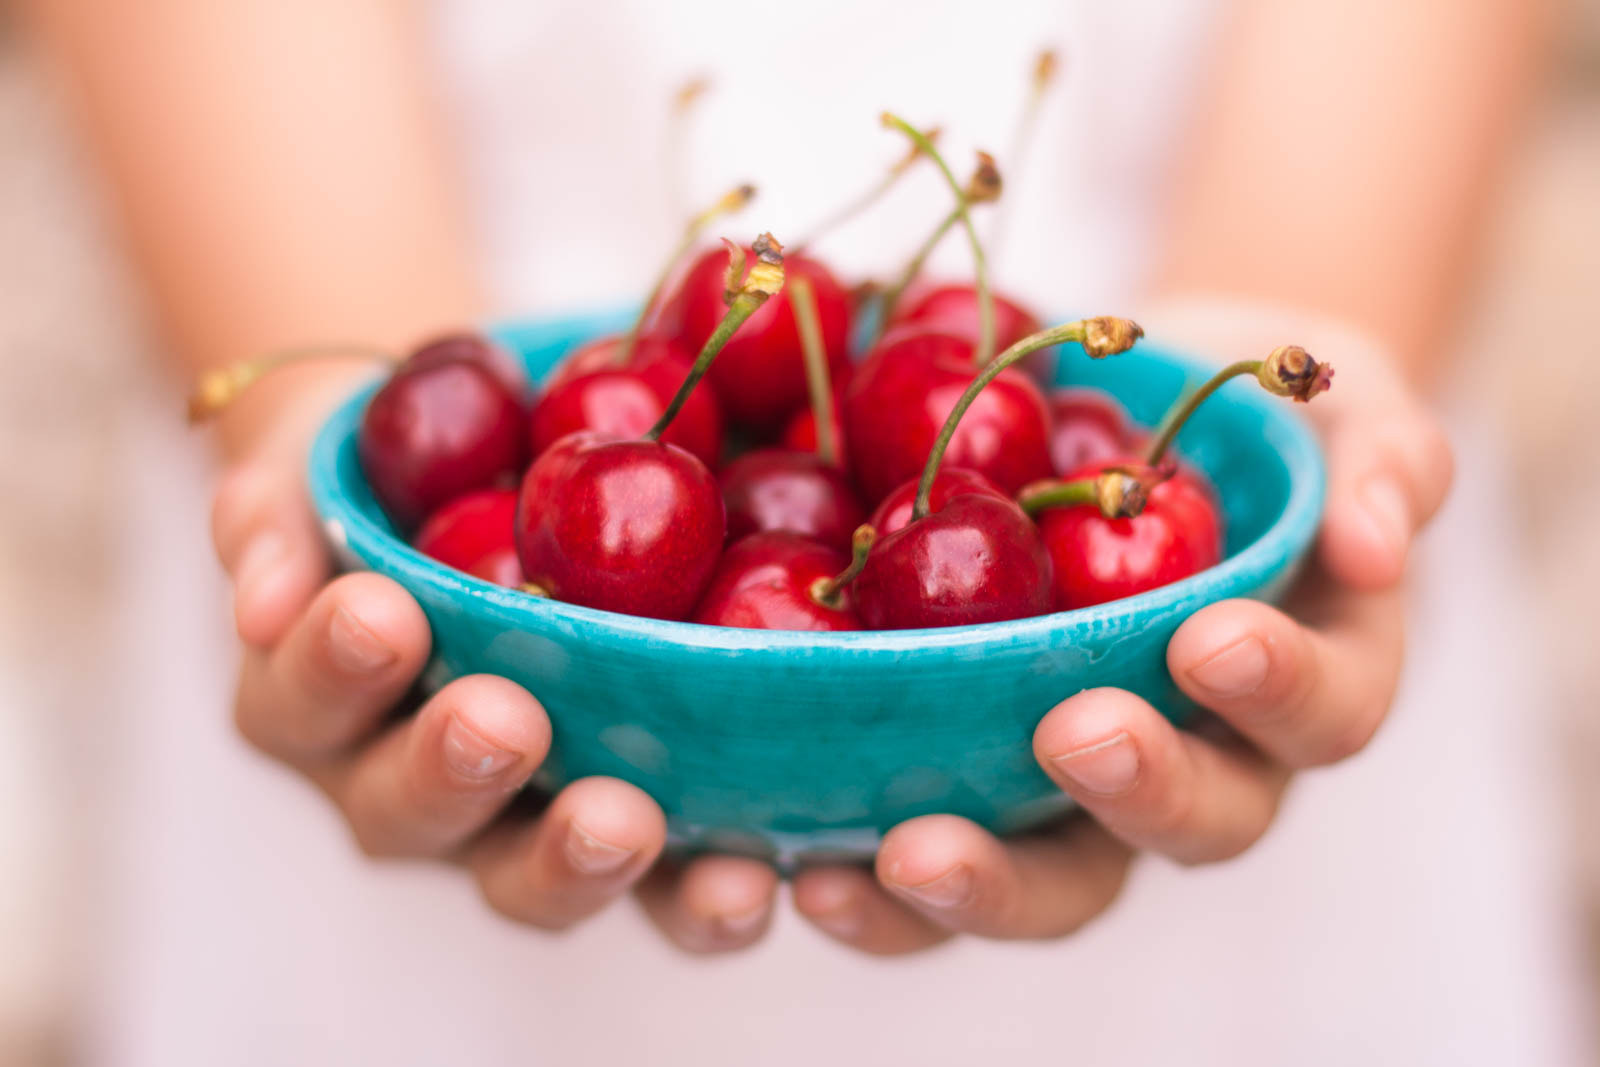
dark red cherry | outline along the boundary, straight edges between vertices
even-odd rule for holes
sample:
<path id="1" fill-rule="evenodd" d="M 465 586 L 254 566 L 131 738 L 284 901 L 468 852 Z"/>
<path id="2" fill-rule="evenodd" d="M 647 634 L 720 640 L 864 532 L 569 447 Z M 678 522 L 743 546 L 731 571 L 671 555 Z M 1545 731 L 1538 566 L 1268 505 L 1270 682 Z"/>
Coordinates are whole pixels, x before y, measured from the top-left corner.
<path id="1" fill-rule="evenodd" d="M 375 498 L 398 526 L 407 531 L 456 496 L 515 477 L 524 462 L 526 451 L 525 415 L 521 405 L 501 381 L 478 363 L 455 360 L 402 368 L 374 394 L 364 414 L 358 436 L 358 456 Z"/>
<path id="2" fill-rule="evenodd" d="M 423 523 L 412 543 L 419 551 L 433 559 L 489 582 L 514 588 L 520 586 L 524 580 L 517 554 L 514 533 L 518 491 L 512 488 L 492 488 L 472 492 L 456 498 L 439 509 Z"/>
<path id="3" fill-rule="evenodd" d="M 943 506 L 877 542 L 852 588 L 858 614 L 868 629 L 898 629 L 953 626 L 1015 619 L 1047 613 L 1052 607 L 1051 563 L 1036 528 L 1014 501 L 971 491 L 951 497 Z"/>
<path id="4" fill-rule="evenodd" d="M 1128 597 L 1181 580 L 1222 561 L 1223 525 L 1215 494 L 1199 472 L 1181 465 L 1176 474 L 1151 489 L 1142 513 L 1134 518 L 1106 519 L 1095 505 L 1045 508 L 1037 516 L 1039 529 L 1054 566 L 1054 593 L 1056 610 L 1070 610 Z M 1095 478 L 1108 464 L 1096 462 L 1068 473 L 1067 479 Z"/>
<path id="5" fill-rule="evenodd" d="M 812 594 L 815 583 L 838 576 L 850 563 L 846 554 L 793 532 L 773 530 L 753 534 L 735 542 L 724 554 L 692 621 L 704 624 L 767 630 L 846 631 L 862 629 L 851 603 L 849 586 L 839 591 L 838 606 L 828 606 Z"/>
<path id="6" fill-rule="evenodd" d="M 957 496 L 970 493 L 990 496 L 1007 501 L 1011 498 L 978 472 L 962 468 L 941 465 L 932 485 L 930 496 L 930 511 L 937 511 L 948 501 Z M 881 538 L 905 527 L 910 521 L 918 485 L 918 481 L 911 481 L 903 484 L 883 499 L 873 513 L 869 521 Z"/>
<path id="7" fill-rule="evenodd" d="M 528 384 L 527 375 L 518 360 L 502 346 L 483 335 L 472 331 L 461 331 L 437 336 L 418 346 L 404 361 L 402 369 L 408 371 L 420 370 L 450 362 L 463 361 L 476 364 L 491 372 L 518 398 L 525 394 Z"/>
<path id="8" fill-rule="evenodd" d="M 787 288 L 755 312 L 723 349 L 707 375 L 729 420 L 770 434 L 808 401 L 803 355 Z M 664 306 L 661 316 L 662 330 L 689 350 L 698 350 L 725 315 L 724 274 L 728 261 L 728 250 L 719 248 L 705 252 L 690 267 L 681 285 Z M 784 268 L 790 281 L 801 276 L 809 280 L 815 295 L 824 346 L 835 373 L 846 363 L 850 333 L 850 304 L 847 291 L 819 261 L 797 254 L 784 257 Z"/>
<path id="9" fill-rule="evenodd" d="M 842 410 L 854 474 L 868 500 L 877 500 L 920 473 L 945 420 L 979 370 L 972 365 L 973 342 L 949 332 L 907 330 L 887 339 L 859 367 L 844 395 Z M 943 462 L 979 471 L 1007 493 L 1052 473 L 1048 447 L 1049 413 L 1042 393 L 1024 374 L 1010 367 L 979 393 L 959 424 Z"/>
<path id="10" fill-rule="evenodd" d="M 1050 391 L 1048 399 L 1053 425 L 1050 442 L 1052 463 L 1057 473 L 1063 475 L 1090 464 L 1107 462 L 1126 453 L 1132 444 L 1132 431 L 1127 412 L 1117 400 L 1102 390 L 1083 387 L 1061 387 Z"/>
<path id="11" fill-rule="evenodd" d="M 724 507 L 715 478 L 697 458 L 675 445 L 646 440 L 623 440 L 586 430 L 555 441 L 529 468 L 522 484 L 515 528 L 518 551 L 526 579 L 557 599 L 594 608 L 663 619 L 685 619 L 699 601 L 716 566 L 725 536 Z"/>
<path id="12" fill-rule="evenodd" d="M 615 366 L 615 349 L 620 340 L 615 338 L 593 343 L 574 353 L 530 411 L 529 430 L 533 456 L 537 456 L 562 436 L 581 430 L 592 430 L 625 438 L 641 436 L 655 424 L 690 370 L 694 360 L 669 342 L 642 338 L 624 367 Z M 720 461 L 723 444 L 723 419 L 715 399 L 707 390 L 694 390 L 661 439 L 680 446 L 714 469 Z"/>
<path id="13" fill-rule="evenodd" d="M 728 535 L 733 541 L 759 531 L 782 530 L 794 532 L 843 551 L 850 546 L 852 533 L 866 515 L 845 472 L 824 462 L 814 453 L 762 448 L 745 454 L 732 461 L 719 475 L 727 516 Z"/>

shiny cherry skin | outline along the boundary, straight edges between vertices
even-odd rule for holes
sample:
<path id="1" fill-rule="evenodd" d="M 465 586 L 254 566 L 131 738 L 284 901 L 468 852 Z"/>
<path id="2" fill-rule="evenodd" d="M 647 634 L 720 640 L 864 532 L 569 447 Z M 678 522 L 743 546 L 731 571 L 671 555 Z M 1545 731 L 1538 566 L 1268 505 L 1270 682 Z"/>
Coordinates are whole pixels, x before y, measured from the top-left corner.
<path id="1" fill-rule="evenodd" d="M 1036 527 L 1014 501 L 971 491 L 951 497 L 941 508 L 877 541 L 852 589 L 858 615 L 869 630 L 956 626 L 1043 615 L 1053 609 L 1051 563 Z"/>
<path id="2" fill-rule="evenodd" d="M 759 531 L 780 530 L 795 532 L 842 551 L 849 549 L 853 532 L 866 516 L 846 473 L 822 461 L 815 453 L 775 449 L 757 449 L 736 458 L 718 475 L 727 512 L 728 537 L 735 540 Z"/>
<path id="3" fill-rule="evenodd" d="M 360 463 L 376 499 L 399 528 L 408 530 L 460 494 L 515 478 L 526 458 L 525 413 L 520 403 L 500 380 L 478 363 L 457 360 L 401 369 L 373 395 L 363 416 L 357 441 Z"/>
<path id="4" fill-rule="evenodd" d="M 1058 387 L 1047 395 L 1053 426 L 1050 439 L 1051 459 L 1057 473 L 1064 474 L 1091 464 L 1107 462 L 1128 452 L 1133 444 L 1133 431 L 1126 411 L 1116 399 L 1102 390 L 1084 387 Z"/>
<path id="5" fill-rule="evenodd" d="M 809 401 L 803 355 L 788 291 L 796 278 L 807 278 L 813 287 L 825 349 L 835 373 L 847 362 L 851 312 L 848 292 L 821 262 L 801 254 L 785 256 L 786 290 L 771 298 L 749 318 L 718 355 L 707 375 L 730 422 L 770 435 Z M 724 273 L 728 260 L 728 250 L 719 247 L 702 254 L 691 266 L 679 288 L 662 308 L 661 329 L 686 349 L 697 352 L 725 316 Z"/>
<path id="6" fill-rule="evenodd" d="M 1004 500 L 1012 499 L 978 472 L 963 468 L 941 465 L 930 490 L 930 511 L 936 512 L 954 497 L 969 493 L 992 496 Z M 904 483 L 881 501 L 868 520 L 881 538 L 904 528 L 910 521 L 918 486 L 917 480 Z"/>
<path id="7" fill-rule="evenodd" d="M 516 549 L 514 527 L 519 493 L 515 488 L 490 488 L 465 494 L 444 505 L 424 522 L 413 541 L 414 547 L 431 558 L 488 582 L 514 588 L 520 586 L 524 580 Z"/>
<path id="8" fill-rule="evenodd" d="M 558 439 L 581 430 L 592 430 L 622 438 L 641 438 L 656 422 L 690 370 L 690 362 L 665 349 L 622 368 L 610 367 L 571 374 L 546 389 L 529 413 L 529 433 L 533 456 L 538 456 Z M 712 393 L 697 388 L 689 396 L 661 439 L 684 448 L 714 470 L 719 463 L 723 447 L 723 420 Z"/>
<path id="9" fill-rule="evenodd" d="M 903 482 L 919 476 L 947 416 L 978 372 L 972 363 L 973 342 L 954 334 L 930 330 L 904 330 L 891 335 L 860 365 L 844 395 L 842 410 L 854 474 L 867 500 L 880 500 Z M 943 462 L 978 471 L 1008 493 L 1052 473 L 1049 454 L 1049 413 L 1043 395 L 1030 379 L 1013 368 L 1003 372 L 976 397 L 957 428 Z"/>
<path id="10" fill-rule="evenodd" d="M 817 423 L 813 410 L 808 407 L 795 414 L 785 426 L 778 443 L 781 447 L 797 451 L 816 453 L 818 446 Z M 848 452 L 843 433 L 839 398 L 835 395 L 830 407 L 833 426 L 837 457 L 841 467 L 848 467 Z"/>
<path id="11" fill-rule="evenodd" d="M 513 355 L 502 346 L 483 335 L 473 331 L 460 331 L 436 336 L 418 346 L 404 361 L 403 369 L 413 371 L 453 361 L 463 361 L 478 364 L 496 376 L 517 397 L 524 396 L 528 387 L 528 379 L 524 369 Z"/>
<path id="12" fill-rule="evenodd" d="M 839 575 L 850 562 L 845 554 L 793 532 L 772 530 L 756 533 L 735 542 L 724 554 L 692 621 L 705 624 L 755 629 L 813 631 L 850 631 L 862 629 L 851 603 L 849 586 L 840 591 L 839 607 L 824 606 L 809 594 L 814 582 Z"/>
<path id="13" fill-rule="evenodd" d="M 891 327 L 918 326 L 954 333 L 976 342 L 981 331 L 976 289 L 970 282 L 916 286 L 900 304 L 891 322 Z M 1011 298 L 991 290 L 994 303 L 997 353 L 1045 327 L 1038 316 Z M 1036 381 L 1049 383 L 1054 377 L 1057 349 L 1053 346 L 1033 352 L 1018 365 Z"/>
<path id="14" fill-rule="evenodd" d="M 517 513 L 516 544 L 526 579 L 559 600 L 632 615 L 675 620 L 685 619 L 699 601 L 719 559 L 725 535 L 724 507 L 716 480 L 702 462 L 678 446 L 645 440 L 625 440 L 591 431 L 581 431 L 558 440 L 531 464 L 523 480 Z"/>
<path id="15" fill-rule="evenodd" d="M 1054 593 L 1056 610 L 1070 610 L 1124 598 L 1176 582 L 1222 561 L 1223 523 L 1214 491 L 1200 473 L 1183 465 L 1174 476 L 1151 489 L 1144 511 L 1133 519 L 1107 519 L 1091 505 L 1046 509 L 1037 516 L 1039 529 L 1054 566 Z M 1068 478 L 1094 478 L 1106 465 L 1095 463 L 1068 473 Z"/>

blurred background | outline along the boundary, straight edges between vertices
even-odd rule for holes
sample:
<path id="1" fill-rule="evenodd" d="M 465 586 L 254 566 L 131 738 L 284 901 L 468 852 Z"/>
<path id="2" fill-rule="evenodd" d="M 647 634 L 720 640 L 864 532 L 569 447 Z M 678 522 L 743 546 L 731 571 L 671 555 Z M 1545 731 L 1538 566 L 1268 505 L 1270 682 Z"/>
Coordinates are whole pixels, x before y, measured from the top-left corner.
<path id="1" fill-rule="evenodd" d="M 171 538 L 167 499 L 145 492 L 155 482 L 207 484 L 213 473 L 203 442 L 177 427 L 183 384 L 164 360 L 59 84 L 0 3 L 0 1065 L 78 1063 L 108 1015 L 139 1012 L 138 1001 L 108 1001 L 105 989 L 137 975 L 138 950 L 126 946 L 145 894 L 165 894 L 161 813 L 191 813 L 224 850 L 231 835 L 257 832 L 227 823 L 228 801 L 201 800 L 129 756 L 157 743 L 128 679 L 158 676 L 189 704 L 160 720 L 169 748 L 201 761 L 241 747 L 227 735 L 227 664 L 204 658 L 228 626 L 226 593 L 206 543 L 204 507 L 194 503 Z M 1479 712 L 1529 751 L 1522 780 L 1549 842 L 1524 854 L 1551 914 L 1547 926 L 1570 999 L 1563 1036 L 1535 1047 L 1560 1050 L 1561 1062 L 1586 1062 L 1600 990 L 1600 793 L 1600 634 L 1592 620 L 1600 579 L 1600 473 L 1594 442 L 1600 361 L 1591 320 L 1600 284 L 1600 1 L 1563 3 L 1536 106 L 1515 149 L 1440 402 L 1473 439 L 1460 441 L 1464 462 L 1493 472 L 1491 550 L 1513 573 L 1528 625 L 1497 664 L 1469 654 L 1455 669 L 1529 678 L 1526 701 L 1488 708 L 1440 707 L 1435 724 Z M 485 226 L 485 255 L 501 269 L 500 306 L 528 310 L 627 298 L 643 278 L 608 276 L 595 267 L 635 225 L 664 245 L 673 225 L 663 207 L 628 205 L 643 144 L 659 144 L 660 123 L 631 113 L 613 87 L 636 77 L 662 105 L 683 73 L 709 65 L 732 97 L 761 76 L 755 44 L 712 55 L 668 17 L 592 63 L 551 67 L 553 44 L 530 58 L 471 18 L 440 20 L 440 63 L 456 72 L 448 103 L 465 129 L 492 127 L 511 161 L 471 157 L 480 189 L 545 166 L 581 179 L 572 155 L 588 152 L 619 161 L 607 184 L 558 203 L 525 203 Z M 872 55 L 843 48 L 835 60 L 868 83 L 852 89 L 959 128 L 981 127 L 990 98 L 949 96 L 871 73 Z M 516 77 L 560 100 L 555 68 L 614 106 L 612 124 L 596 131 L 531 116 L 499 90 Z M 812 98 L 778 101 L 779 121 L 796 141 L 867 160 L 892 158 L 864 115 L 861 134 L 805 117 L 837 104 L 823 88 Z M 1088 304 L 1123 291 L 1131 266 L 1072 267 L 1038 293 L 1045 254 L 1019 247 L 1005 267 L 1039 303 L 1055 299 L 1053 284 Z M 1061 182 L 1103 195 L 1085 227 L 1118 213 L 1117 182 L 1087 176 L 1068 155 L 1041 149 L 1036 179 L 1020 185 L 1019 218 L 1040 210 Z M 781 142 L 733 124 L 714 94 L 703 116 L 703 156 L 786 160 Z M 998 76 L 997 98 L 1012 101 L 1036 42 L 981 28 L 970 31 Z M 857 172 L 836 166 L 837 178 L 797 191 L 769 178 L 776 218 L 808 218 L 855 187 Z M 1072 78 L 1046 119 L 1110 136 L 1094 125 L 1096 82 Z M 886 207 L 882 228 L 913 231 L 941 194 L 932 183 Z M 903 47 L 926 49 L 930 67 L 959 61 L 961 44 L 933 27 L 906 27 Z M 287 866 L 343 854 L 335 834 L 301 857 L 292 838 L 271 841 Z M 841 242 L 842 256 L 864 271 L 895 261 L 865 238 Z M 1143 4 L 1154 29 L 1143 40 L 1157 55 L 1185 16 Z M 553 213 L 594 212 L 586 244 L 565 229 L 540 242 Z M 274 772 L 236 753 L 210 776 L 224 789 L 236 773 L 268 779 Z M 190 620 L 153 633 L 129 604 L 161 605 Z M 1094 29 L 1092 15 L 1066 18 L 1068 53 Z M 746 175 L 700 174 L 697 198 Z M 1412 705 L 1461 700 L 1460 693 L 1408 692 Z M 1480 577 L 1469 570 L 1433 574 L 1434 581 L 1471 585 Z M 560 40 L 561 11 L 543 13 L 544 40 Z M 658 45 L 648 66 L 634 69 L 622 53 Z M 1508 917 L 1489 911 L 1477 917 L 1487 938 Z M 168 931 L 142 927 L 132 943 L 149 947 Z M 225 905 L 197 896 L 183 904 L 202 913 Z M 268 802 L 309 805 L 309 798 L 268 793 Z M 962 270 L 961 248 L 945 248 L 949 270 Z M 1456 620 L 1492 632 L 1501 619 Z M 170 426 L 148 415 L 172 411 Z"/>

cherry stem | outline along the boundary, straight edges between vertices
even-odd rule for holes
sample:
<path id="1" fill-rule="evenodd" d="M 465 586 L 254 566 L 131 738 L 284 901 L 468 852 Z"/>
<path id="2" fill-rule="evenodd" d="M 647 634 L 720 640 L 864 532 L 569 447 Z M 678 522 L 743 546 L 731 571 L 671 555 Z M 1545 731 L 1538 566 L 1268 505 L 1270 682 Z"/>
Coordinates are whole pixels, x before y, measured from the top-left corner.
<path id="1" fill-rule="evenodd" d="M 686 164 L 689 120 L 698 102 L 711 87 L 706 77 L 696 76 L 685 82 L 675 93 L 669 114 L 666 141 L 666 168 L 670 207 L 675 215 L 682 215 L 688 211 L 688 198 L 686 194 Z"/>
<path id="2" fill-rule="evenodd" d="M 832 391 L 827 355 L 821 331 L 818 311 L 813 288 L 807 278 L 797 277 L 790 282 L 790 299 L 799 333 L 804 357 L 809 397 L 816 426 L 816 453 L 823 462 L 831 466 L 838 465 L 838 447 L 832 411 Z"/>
<path id="3" fill-rule="evenodd" d="M 857 578 L 864 568 L 877 537 L 877 530 L 871 524 L 863 524 L 855 529 L 852 536 L 852 560 L 848 567 L 836 577 L 816 579 L 807 590 L 812 599 L 821 606 L 836 610 L 842 605 L 841 591 Z"/>
<path id="4" fill-rule="evenodd" d="M 782 289 L 784 280 L 782 248 L 769 234 L 764 234 L 752 245 L 758 259 L 740 288 L 733 293 L 726 314 L 706 342 L 680 387 L 658 420 L 644 435 L 647 440 L 658 441 L 682 407 L 717 355 L 740 327 L 773 295 Z"/>
<path id="5" fill-rule="evenodd" d="M 913 167 L 922 157 L 921 149 L 914 145 L 905 155 L 889 168 L 882 178 L 854 198 L 835 210 L 816 225 L 806 237 L 791 248 L 791 254 L 801 254 L 821 237 L 850 221 L 870 208 L 893 188 Z M 935 129 L 928 132 L 929 140 L 936 140 L 939 131 Z"/>
<path id="6" fill-rule="evenodd" d="M 978 302 L 979 322 L 979 337 L 974 363 L 981 366 L 988 363 L 994 353 L 996 330 L 993 300 L 989 289 L 987 265 L 982 245 L 968 209 L 968 199 L 965 191 L 931 141 L 920 131 L 895 115 L 885 112 L 882 118 L 884 124 L 900 131 L 935 163 L 956 198 L 956 212 L 967 233 L 974 263 L 974 283 Z"/>
<path id="7" fill-rule="evenodd" d="M 946 450 L 962 417 L 981 391 L 1003 371 L 1037 350 L 1066 342 L 1081 342 L 1093 359 L 1127 350 L 1142 334 L 1142 330 L 1132 321 L 1100 317 L 1074 321 L 1038 332 L 1018 341 L 985 366 L 972 381 L 953 407 L 932 447 L 920 480 L 912 514 L 912 522 L 925 517 L 929 510 L 932 486 Z"/>
<path id="8" fill-rule="evenodd" d="M 1199 387 L 1176 402 L 1163 417 L 1147 451 L 1145 462 L 1152 467 L 1158 467 L 1177 434 L 1199 406 L 1229 380 L 1246 374 L 1256 375 L 1260 372 L 1263 360 L 1246 360 L 1236 362 L 1224 368 Z"/>
<path id="9" fill-rule="evenodd" d="M 188 422 L 198 424 L 215 417 L 258 380 L 273 370 L 297 363 L 325 359 L 364 359 L 398 366 L 402 361 L 400 357 L 369 345 L 336 343 L 283 349 L 258 358 L 208 370 L 199 376 L 187 402 Z"/>
<path id="10" fill-rule="evenodd" d="M 1029 516 L 1035 516 L 1046 508 L 1098 504 L 1097 486 L 1095 479 L 1080 479 L 1073 481 L 1051 481 L 1026 488 L 1018 497 L 1018 503 Z"/>
<path id="11" fill-rule="evenodd" d="M 897 281 L 885 293 L 879 301 L 878 316 L 872 344 L 876 343 L 886 330 L 896 307 L 906 291 L 921 272 L 927 259 L 949 231 L 960 219 L 960 210 L 951 211 L 939 224 L 906 265 Z"/>
<path id="12" fill-rule="evenodd" d="M 619 367 L 625 365 L 631 356 L 644 327 L 672 277 L 675 267 L 691 250 L 706 227 L 722 215 L 734 213 L 743 208 L 756 194 L 754 185 L 743 184 L 726 193 L 714 203 L 690 219 L 679 242 L 665 262 L 654 281 L 637 316 L 630 326 L 616 352 L 613 363 Z"/>

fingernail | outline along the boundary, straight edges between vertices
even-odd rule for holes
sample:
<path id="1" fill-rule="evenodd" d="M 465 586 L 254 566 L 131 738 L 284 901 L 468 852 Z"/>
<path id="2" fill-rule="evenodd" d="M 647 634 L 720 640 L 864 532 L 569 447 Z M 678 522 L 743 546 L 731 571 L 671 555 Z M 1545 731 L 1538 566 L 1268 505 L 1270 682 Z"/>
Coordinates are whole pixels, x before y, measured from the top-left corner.
<path id="1" fill-rule="evenodd" d="M 1250 635 L 1228 646 L 1188 671 L 1188 676 L 1200 687 L 1216 697 L 1237 698 L 1249 695 L 1259 689 L 1266 679 L 1270 664 L 1266 648 L 1258 637 Z"/>
<path id="2" fill-rule="evenodd" d="M 268 528 L 258 533 L 248 543 L 241 554 L 235 570 L 235 581 L 236 595 L 243 604 L 249 605 L 262 581 L 268 577 L 285 555 L 286 543 L 281 533 L 274 529 Z"/>
<path id="3" fill-rule="evenodd" d="M 1384 477 L 1376 477 L 1367 482 L 1361 491 L 1361 499 L 1374 534 L 1392 549 L 1397 558 L 1404 558 L 1410 530 L 1410 510 L 1406 497 L 1391 479 Z"/>
<path id="4" fill-rule="evenodd" d="M 615 873 L 624 867 L 636 854 L 637 850 L 614 845 L 598 838 L 583 828 L 575 819 L 569 822 L 564 845 L 565 854 L 574 868 L 585 874 L 598 876 Z"/>
<path id="5" fill-rule="evenodd" d="M 769 911 L 764 903 L 752 910 L 743 913 L 718 915 L 712 921 L 713 933 L 721 940 L 736 940 L 744 938 L 761 926 L 767 919 Z"/>
<path id="6" fill-rule="evenodd" d="M 340 604 L 330 618 L 329 634 L 332 659 L 339 668 L 352 674 L 365 674 L 374 672 L 394 662 L 397 654 L 381 640 L 344 606 Z"/>
<path id="7" fill-rule="evenodd" d="M 1060 756 L 1052 757 L 1052 763 L 1068 778 L 1088 793 L 1104 796 L 1117 796 L 1130 792 L 1138 781 L 1140 765 L 1137 749 L 1128 732 L 1121 732 L 1108 739 L 1076 749 Z"/>
<path id="8" fill-rule="evenodd" d="M 915 885 L 897 885 L 897 889 L 930 907 L 941 909 L 958 907 L 969 903 L 975 895 L 976 885 L 971 869 L 964 864 L 960 864 L 931 881 Z"/>
<path id="9" fill-rule="evenodd" d="M 508 768 L 519 759 L 519 753 L 504 749 L 486 739 L 457 715 L 452 715 L 446 728 L 443 739 L 443 753 L 446 764 L 457 775 L 468 780 L 481 781 L 489 779 Z"/>

